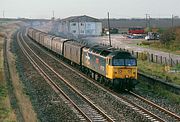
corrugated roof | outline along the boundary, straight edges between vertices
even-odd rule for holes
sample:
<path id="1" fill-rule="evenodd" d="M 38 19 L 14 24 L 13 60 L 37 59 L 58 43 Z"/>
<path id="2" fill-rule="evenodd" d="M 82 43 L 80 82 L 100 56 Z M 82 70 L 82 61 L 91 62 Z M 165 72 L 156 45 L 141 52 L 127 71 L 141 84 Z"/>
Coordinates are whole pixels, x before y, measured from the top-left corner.
<path id="1" fill-rule="evenodd" d="M 102 22 L 100 20 L 89 16 L 84 15 L 82 16 L 72 16 L 61 20 L 64 21 L 77 22 Z"/>

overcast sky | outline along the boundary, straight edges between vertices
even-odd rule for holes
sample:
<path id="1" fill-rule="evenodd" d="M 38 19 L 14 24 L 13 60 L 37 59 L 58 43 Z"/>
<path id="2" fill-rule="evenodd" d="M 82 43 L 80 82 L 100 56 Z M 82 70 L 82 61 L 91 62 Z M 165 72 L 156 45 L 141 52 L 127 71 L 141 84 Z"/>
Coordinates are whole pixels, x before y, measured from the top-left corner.
<path id="1" fill-rule="evenodd" d="M 110 12 L 110 17 L 113 18 L 145 18 L 146 13 L 151 15 L 151 17 L 163 18 L 164 17 L 171 17 L 172 14 L 178 16 L 180 16 L 180 0 L 0 0 L 0 18 L 3 17 L 3 10 L 4 12 L 4 16 L 7 17 L 11 17 L 15 18 L 19 17 L 38 18 L 50 18 L 53 16 L 52 12 L 54 9 L 55 17 L 58 18 L 64 18 L 69 16 L 86 15 L 92 16 L 98 18 L 107 18 L 107 12 Z"/>

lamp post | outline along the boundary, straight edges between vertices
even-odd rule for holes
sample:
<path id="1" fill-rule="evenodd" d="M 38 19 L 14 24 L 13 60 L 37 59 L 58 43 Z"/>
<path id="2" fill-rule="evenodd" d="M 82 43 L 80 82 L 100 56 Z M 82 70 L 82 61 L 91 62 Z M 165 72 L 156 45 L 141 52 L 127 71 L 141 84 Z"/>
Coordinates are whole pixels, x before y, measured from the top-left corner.
<path id="1" fill-rule="evenodd" d="M 109 43 L 110 47 L 112 47 L 111 42 L 111 41 L 110 28 L 110 26 L 109 15 L 109 11 L 108 14 L 108 27 L 109 35 L 108 33 L 109 37 Z"/>

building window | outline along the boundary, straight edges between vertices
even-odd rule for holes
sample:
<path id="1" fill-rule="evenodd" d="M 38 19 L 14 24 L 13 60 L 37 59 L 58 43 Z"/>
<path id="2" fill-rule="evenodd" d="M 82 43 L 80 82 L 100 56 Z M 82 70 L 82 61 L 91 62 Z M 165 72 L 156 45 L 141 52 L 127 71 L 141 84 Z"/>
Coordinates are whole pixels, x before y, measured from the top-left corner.
<path id="1" fill-rule="evenodd" d="M 81 30 L 81 33 L 84 33 L 84 30 Z"/>
<path id="2" fill-rule="evenodd" d="M 76 30 L 73 30 L 73 33 L 76 33 Z"/>
<path id="3" fill-rule="evenodd" d="M 81 22 L 81 26 L 84 26 L 83 22 L 82 24 Z"/>
<path id="4" fill-rule="evenodd" d="M 76 23 L 73 23 L 72 26 L 76 26 Z"/>

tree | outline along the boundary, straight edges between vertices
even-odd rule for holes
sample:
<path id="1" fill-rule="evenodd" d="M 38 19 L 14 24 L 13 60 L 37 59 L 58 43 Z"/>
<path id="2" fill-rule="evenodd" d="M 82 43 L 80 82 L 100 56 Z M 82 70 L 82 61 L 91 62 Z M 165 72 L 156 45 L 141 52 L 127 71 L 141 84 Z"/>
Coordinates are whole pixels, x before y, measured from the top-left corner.
<path id="1" fill-rule="evenodd" d="M 169 43 L 174 41 L 176 39 L 176 35 L 174 31 L 171 30 L 173 29 L 169 29 L 165 31 L 164 31 L 161 36 L 160 39 L 161 43 L 165 44 L 169 44 Z"/>

